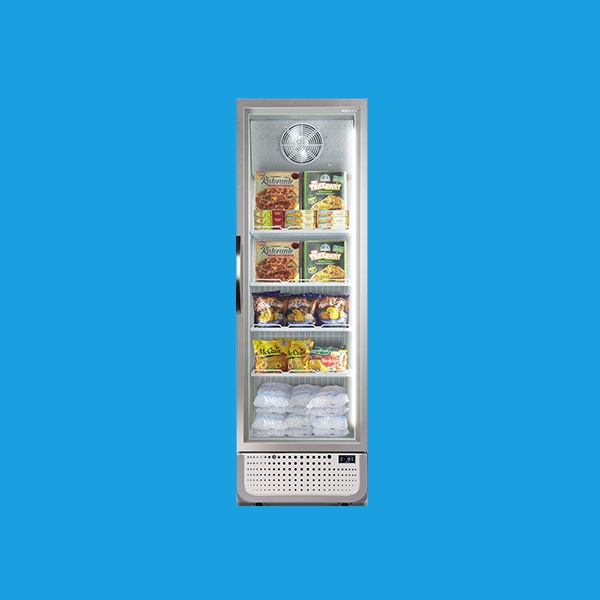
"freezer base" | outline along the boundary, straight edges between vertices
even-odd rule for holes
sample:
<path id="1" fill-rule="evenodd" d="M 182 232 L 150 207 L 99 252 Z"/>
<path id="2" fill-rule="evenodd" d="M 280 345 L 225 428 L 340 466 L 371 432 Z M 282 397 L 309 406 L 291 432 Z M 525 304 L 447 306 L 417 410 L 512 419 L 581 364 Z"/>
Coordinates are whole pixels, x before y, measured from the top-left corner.
<path id="1" fill-rule="evenodd" d="M 238 500 L 243 503 L 254 504 L 364 504 L 367 496 L 367 453 L 333 452 L 322 452 L 309 452 L 242 453 L 237 455 L 237 488 Z"/>

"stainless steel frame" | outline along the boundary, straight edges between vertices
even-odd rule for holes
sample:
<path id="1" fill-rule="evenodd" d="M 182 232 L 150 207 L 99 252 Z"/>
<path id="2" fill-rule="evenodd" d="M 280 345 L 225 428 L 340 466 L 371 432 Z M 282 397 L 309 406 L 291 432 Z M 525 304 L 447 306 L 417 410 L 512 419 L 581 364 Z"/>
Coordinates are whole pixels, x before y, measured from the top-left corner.
<path id="1" fill-rule="evenodd" d="M 238 99 L 237 104 L 237 195 L 236 262 L 237 362 L 237 404 L 238 500 L 244 503 L 328 504 L 365 503 L 367 489 L 367 311 L 367 100 L 361 99 Z M 354 151 L 355 169 L 352 175 L 356 205 L 360 211 L 360 218 L 355 214 L 354 222 L 359 228 L 352 227 L 352 246 L 356 251 L 352 258 L 356 280 L 351 291 L 352 303 L 351 307 L 354 347 L 360 348 L 359 359 L 354 361 L 351 375 L 356 396 L 356 426 L 354 439 L 320 438 L 285 438 L 249 439 L 250 373 L 248 352 L 251 342 L 249 311 L 249 288 L 252 258 L 251 214 L 249 208 L 250 186 L 254 167 L 250 152 L 251 121 L 260 119 L 313 120 L 341 119 L 351 122 L 355 130 L 356 146 Z M 315 452 L 355 454 L 360 465 L 361 488 L 349 495 L 330 496 L 301 494 L 297 496 L 269 494 L 263 496 L 249 495 L 244 488 L 244 455 L 252 453 L 267 453 L 273 456 Z M 309 165 L 306 170 L 320 168 Z"/>

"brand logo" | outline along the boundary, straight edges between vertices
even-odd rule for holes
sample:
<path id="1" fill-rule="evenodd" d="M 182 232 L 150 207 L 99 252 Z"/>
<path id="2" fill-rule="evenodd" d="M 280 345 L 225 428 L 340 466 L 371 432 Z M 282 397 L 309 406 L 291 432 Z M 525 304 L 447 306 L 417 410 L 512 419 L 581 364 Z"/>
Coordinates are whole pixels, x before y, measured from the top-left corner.
<path id="1" fill-rule="evenodd" d="M 344 113 L 354 113 L 358 112 L 358 109 L 341 109 L 341 112 Z"/>

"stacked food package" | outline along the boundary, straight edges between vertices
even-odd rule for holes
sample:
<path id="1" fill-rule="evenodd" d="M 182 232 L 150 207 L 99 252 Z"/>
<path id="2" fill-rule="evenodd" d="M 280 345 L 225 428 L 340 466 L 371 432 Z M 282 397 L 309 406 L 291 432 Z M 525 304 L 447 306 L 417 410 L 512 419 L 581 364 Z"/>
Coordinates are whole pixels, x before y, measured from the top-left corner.
<path id="1" fill-rule="evenodd" d="M 284 329 L 268 339 L 253 339 L 254 373 L 260 376 L 296 374 L 335 376 L 348 375 L 348 347 L 340 340 L 325 342 L 318 334 L 326 328 L 348 327 L 349 295 L 345 293 L 320 292 L 327 283 L 345 284 L 348 280 L 347 242 L 333 231 L 349 229 L 349 222 L 346 171 L 320 171 L 290 172 L 261 170 L 255 172 L 254 209 L 254 230 L 331 230 L 331 239 L 305 239 L 312 234 L 298 234 L 298 239 L 271 239 L 266 235 L 254 240 L 254 284 L 281 284 L 281 289 L 253 292 L 254 328 L 316 328 L 314 337 L 286 337 Z M 344 387 L 337 385 L 290 384 L 268 381 L 259 386 L 254 403 L 254 418 L 251 428 L 251 437 L 343 437 L 349 434 L 347 416 L 349 399 Z M 305 284 L 316 284 L 305 291 L 297 291 Z M 285 291 L 285 284 L 291 284 L 290 291 Z"/>
<path id="2" fill-rule="evenodd" d="M 286 326 L 292 327 L 321 326 L 344 326 L 348 324 L 349 294 L 332 294 L 311 292 L 301 293 L 285 293 L 278 290 L 263 292 L 253 292 L 254 325 L 261 327 Z"/>
<path id="3" fill-rule="evenodd" d="M 341 240 L 291 241 L 259 240 L 255 242 L 255 282 L 295 282 L 301 280 L 311 282 L 342 282 L 346 280 L 347 263 L 346 242 Z"/>
<path id="4" fill-rule="evenodd" d="M 343 372 L 348 370 L 348 352 L 345 345 L 337 346 L 317 346 L 311 338 L 299 339 L 281 337 L 272 339 L 260 340 L 252 340 L 255 363 L 255 372 L 260 373 L 275 372 L 279 373 L 294 372 L 307 372 L 330 373 Z"/>
<path id="5" fill-rule="evenodd" d="M 323 229 L 347 229 L 349 224 L 347 205 L 346 171 L 323 171 L 289 172 L 260 170 L 255 172 L 255 195 L 254 228 L 262 230 L 275 230 L 296 229 L 300 230 Z"/>
<path id="6" fill-rule="evenodd" d="M 254 401 L 255 417 L 251 427 L 251 436 L 256 437 L 343 437 L 350 434 L 347 417 L 349 398 L 344 387 L 336 385 L 323 386 L 308 384 L 291 385 L 286 383 L 266 382 L 259 387 Z"/>

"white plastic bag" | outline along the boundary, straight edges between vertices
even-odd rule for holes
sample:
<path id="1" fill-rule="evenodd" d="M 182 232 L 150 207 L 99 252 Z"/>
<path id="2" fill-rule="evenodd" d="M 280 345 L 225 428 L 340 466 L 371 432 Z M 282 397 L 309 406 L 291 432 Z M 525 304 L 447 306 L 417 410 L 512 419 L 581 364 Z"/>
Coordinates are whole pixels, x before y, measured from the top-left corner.
<path id="1" fill-rule="evenodd" d="M 293 387 L 292 392 L 291 390 L 290 406 L 306 406 L 313 396 L 322 389 L 322 386 L 307 384 L 300 384 Z"/>
<path id="2" fill-rule="evenodd" d="M 252 424 L 252 428 L 258 431 L 273 430 L 278 430 L 282 431 L 286 429 L 285 421 L 283 417 L 274 415 L 258 415 Z"/>
<path id="3" fill-rule="evenodd" d="M 258 407 L 271 407 L 275 406 L 280 407 L 288 407 L 290 400 L 293 386 L 285 383 L 269 382 L 265 382 L 259 388 L 253 404 Z"/>
<path id="4" fill-rule="evenodd" d="M 307 427 L 312 427 L 312 422 L 314 421 L 315 417 L 308 415 L 304 415 L 296 414 L 294 415 L 290 415 L 285 419 L 285 423 L 286 427 L 290 428 Z"/>
<path id="5" fill-rule="evenodd" d="M 342 415 L 346 414 L 349 410 L 346 404 L 338 407 L 321 407 L 311 408 L 306 410 L 306 414 L 315 416 Z"/>
<path id="6" fill-rule="evenodd" d="M 251 429 L 251 437 L 256 438 L 285 437 L 285 430 L 261 430 Z"/>
<path id="7" fill-rule="evenodd" d="M 341 437 L 345 436 L 349 434 L 349 430 L 347 429 L 340 430 L 332 429 L 313 429 L 313 435 L 316 437 Z"/>
<path id="8" fill-rule="evenodd" d="M 349 402 L 348 396 L 344 388 L 336 385 L 325 386 L 313 396 L 307 404 L 307 408 L 328 407 L 339 407 Z"/>
<path id="9" fill-rule="evenodd" d="M 305 428 L 289 428 L 285 430 L 285 435 L 288 437 L 308 437 L 313 435 L 313 431 L 312 427 L 307 427 Z"/>
<path id="10" fill-rule="evenodd" d="M 314 429 L 331 429 L 340 430 L 347 429 L 348 425 L 347 418 L 345 415 L 337 415 L 333 416 L 329 415 L 327 416 L 318 416 L 314 418 L 313 425 Z"/>
<path id="11" fill-rule="evenodd" d="M 286 417 L 289 411 L 289 408 L 285 406 L 270 406 L 265 408 L 259 407 L 256 408 L 256 416 L 263 415 L 274 415 Z"/>

